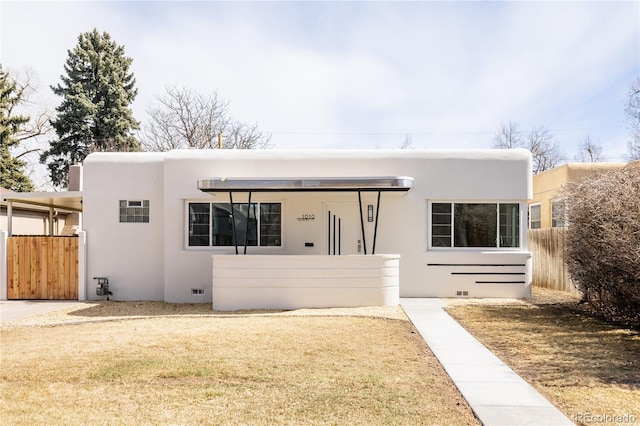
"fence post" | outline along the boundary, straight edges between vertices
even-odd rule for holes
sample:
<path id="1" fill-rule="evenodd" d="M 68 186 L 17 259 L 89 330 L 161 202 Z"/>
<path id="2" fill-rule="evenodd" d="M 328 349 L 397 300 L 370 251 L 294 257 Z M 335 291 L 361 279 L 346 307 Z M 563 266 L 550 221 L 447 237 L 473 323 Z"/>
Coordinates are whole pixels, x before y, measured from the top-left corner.
<path id="1" fill-rule="evenodd" d="M 86 267 L 87 263 L 86 259 L 87 249 L 87 240 L 86 231 L 78 231 L 78 301 L 87 301 L 86 272 Z"/>
<path id="2" fill-rule="evenodd" d="M 8 235 L 8 231 L 1 230 L 0 233 L 0 267 L 0 300 L 4 301 L 7 300 L 8 295 L 8 291 L 7 287 L 8 283 L 8 258 L 7 251 Z"/>

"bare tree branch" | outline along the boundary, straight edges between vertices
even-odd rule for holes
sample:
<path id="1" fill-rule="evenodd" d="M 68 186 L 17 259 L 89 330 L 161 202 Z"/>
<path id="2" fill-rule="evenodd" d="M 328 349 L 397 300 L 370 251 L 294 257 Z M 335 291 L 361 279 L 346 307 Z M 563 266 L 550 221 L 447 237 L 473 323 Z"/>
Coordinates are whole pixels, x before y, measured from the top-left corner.
<path id="1" fill-rule="evenodd" d="M 518 124 L 510 121 L 507 124 L 501 123 L 494 136 L 493 148 L 508 149 L 522 148 L 527 149 L 531 152 L 533 159 L 533 172 L 538 173 L 553 168 L 565 161 L 565 155 L 561 150 L 553 141 L 553 136 L 547 129 L 542 126 L 533 129 L 523 138 L 523 134 L 518 128 Z"/>
<path id="2" fill-rule="evenodd" d="M 413 143 L 413 139 L 410 134 L 406 133 L 405 137 L 402 144 L 401 143 L 400 149 L 408 149 L 412 148 Z"/>
<path id="3" fill-rule="evenodd" d="M 534 174 L 553 168 L 565 161 L 565 155 L 553 141 L 553 136 L 548 130 L 541 126 L 534 129 L 528 134 L 528 144 L 527 148 L 531 151 L 533 158 L 533 170 Z"/>
<path id="4" fill-rule="evenodd" d="M 494 136 L 493 148 L 506 149 L 523 148 L 524 146 L 521 136 L 521 132 L 519 131 L 517 123 L 510 121 L 507 123 L 501 122 L 499 127 Z"/>
<path id="5" fill-rule="evenodd" d="M 592 141 L 589 134 L 587 134 L 584 139 L 580 142 L 578 154 L 576 156 L 576 160 L 582 162 L 597 162 L 601 161 L 602 151 L 602 146 Z"/>
<path id="6" fill-rule="evenodd" d="M 20 154 L 15 156 L 15 158 L 20 158 L 29 154 L 37 152 L 38 153 L 42 153 L 44 150 L 41 148 L 34 148 L 25 151 Z"/>
<path id="7" fill-rule="evenodd" d="M 156 97 L 156 103 L 149 107 L 147 111 L 152 120 L 145 126 L 142 144 L 145 149 L 151 151 L 165 151 L 182 148 L 213 149 L 218 148 L 218 134 L 222 135 L 224 149 L 263 149 L 271 147 L 271 135 L 266 135 L 259 131 L 257 125 L 250 126 L 240 122 L 233 121 L 229 115 L 229 105 L 227 101 L 221 100 L 215 92 L 209 95 L 205 95 L 195 92 L 190 89 L 171 86 L 166 88 L 166 93 L 162 96 Z"/>
<path id="8" fill-rule="evenodd" d="M 640 160 L 640 77 L 639 77 L 629 85 L 628 100 L 625 110 L 627 114 L 628 121 L 630 122 L 631 135 L 631 139 L 627 141 L 627 151 L 624 157 L 627 161 Z"/>

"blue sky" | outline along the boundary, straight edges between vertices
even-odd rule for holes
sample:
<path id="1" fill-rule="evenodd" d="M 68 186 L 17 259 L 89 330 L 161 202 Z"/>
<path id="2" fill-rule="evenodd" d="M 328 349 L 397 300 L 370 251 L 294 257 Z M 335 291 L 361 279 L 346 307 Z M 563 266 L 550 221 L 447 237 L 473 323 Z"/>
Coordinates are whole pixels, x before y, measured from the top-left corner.
<path id="1" fill-rule="evenodd" d="M 409 133 L 415 148 L 489 148 L 499 122 L 513 120 L 524 130 L 545 125 L 570 158 L 576 154 L 578 144 L 586 135 L 603 145 L 604 156 L 612 162 L 621 159 L 629 133 L 624 111 L 629 83 L 640 75 L 640 1 L 578 2 L 248 2 L 176 1 L 40 2 L 3 0 L 0 6 L 0 62 L 13 71 L 31 67 L 40 79 L 42 102 L 48 102 L 52 109 L 61 101 L 47 88 L 58 83 L 68 51 L 76 45 L 78 34 L 97 28 L 108 32 L 133 60 L 132 69 L 137 80 L 138 96 L 133 106 L 134 116 L 144 124 L 149 103 L 169 85 L 187 86 L 203 93 L 214 91 L 231 102 L 231 115 L 272 134 L 276 148 L 398 148 Z"/>

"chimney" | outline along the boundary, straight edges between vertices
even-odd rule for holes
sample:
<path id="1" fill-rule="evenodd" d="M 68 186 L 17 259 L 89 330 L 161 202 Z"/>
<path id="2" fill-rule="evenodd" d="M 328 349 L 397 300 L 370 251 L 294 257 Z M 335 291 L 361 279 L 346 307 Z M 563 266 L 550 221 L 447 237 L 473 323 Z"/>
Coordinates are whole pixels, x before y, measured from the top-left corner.
<path id="1" fill-rule="evenodd" d="M 68 180 L 68 186 L 67 191 L 83 191 L 83 183 L 82 164 L 74 164 L 69 167 Z"/>

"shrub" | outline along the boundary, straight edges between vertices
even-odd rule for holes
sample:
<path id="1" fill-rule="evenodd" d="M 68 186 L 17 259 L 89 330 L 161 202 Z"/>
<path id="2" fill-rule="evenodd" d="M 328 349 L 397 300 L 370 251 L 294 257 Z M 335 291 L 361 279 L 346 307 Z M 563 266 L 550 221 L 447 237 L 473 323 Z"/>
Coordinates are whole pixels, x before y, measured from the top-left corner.
<path id="1" fill-rule="evenodd" d="M 620 314 L 637 316 L 640 312 L 640 167 L 626 167 L 622 169 L 598 174 L 567 186 L 563 193 L 569 226 L 566 235 L 567 257 L 567 266 L 574 282 L 582 292 L 585 300 L 591 302 L 597 310 L 604 314 L 615 315 Z"/>

